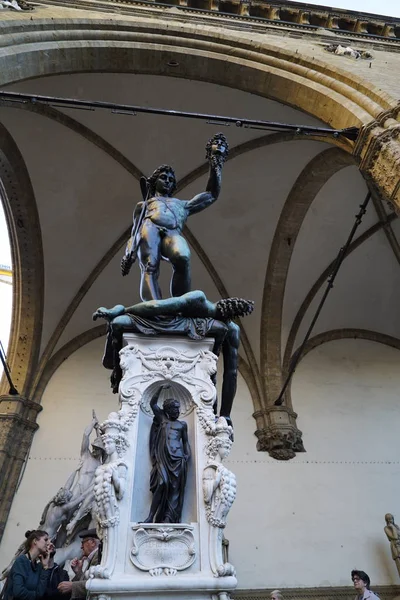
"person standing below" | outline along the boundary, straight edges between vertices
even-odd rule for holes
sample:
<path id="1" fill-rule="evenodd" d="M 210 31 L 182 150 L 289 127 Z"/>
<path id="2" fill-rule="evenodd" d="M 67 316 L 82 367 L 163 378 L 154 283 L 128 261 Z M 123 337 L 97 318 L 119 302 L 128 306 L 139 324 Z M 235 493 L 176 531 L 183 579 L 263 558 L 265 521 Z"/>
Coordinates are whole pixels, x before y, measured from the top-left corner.
<path id="1" fill-rule="evenodd" d="M 270 594 L 270 599 L 273 600 L 283 600 L 283 598 L 282 593 L 278 590 L 273 590 Z"/>
<path id="2" fill-rule="evenodd" d="M 82 557 L 71 560 L 71 567 L 75 574 L 73 581 L 64 581 L 59 584 L 57 589 L 62 594 L 71 594 L 71 600 L 82 600 L 86 598 L 87 594 L 86 586 L 87 576 L 90 566 L 95 566 L 99 564 L 99 547 L 100 541 L 94 528 L 83 532 L 79 535 L 82 540 L 81 546 L 82 550 Z"/>
<path id="3" fill-rule="evenodd" d="M 61 568 L 58 564 L 54 562 L 54 558 L 56 551 L 54 544 L 51 541 L 48 546 L 49 557 L 48 566 L 48 580 L 46 589 L 43 600 L 61 600 L 62 596 L 58 589 L 57 590 L 59 584 L 64 581 L 69 581 L 69 577 L 67 571 Z"/>
<path id="4" fill-rule="evenodd" d="M 354 600 L 380 600 L 379 597 L 370 590 L 370 579 L 368 575 L 364 571 L 356 570 L 352 570 L 351 575 L 352 580 L 357 594 Z"/>
<path id="5" fill-rule="evenodd" d="M 48 547 L 49 539 L 47 532 L 40 530 L 27 531 L 25 535 L 27 539 L 24 546 L 24 553 L 19 556 L 15 561 L 8 576 L 4 592 L 4 600 L 36 600 L 44 595 L 48 583 L 49 573 L 48 569 L 49 557 Z"/>

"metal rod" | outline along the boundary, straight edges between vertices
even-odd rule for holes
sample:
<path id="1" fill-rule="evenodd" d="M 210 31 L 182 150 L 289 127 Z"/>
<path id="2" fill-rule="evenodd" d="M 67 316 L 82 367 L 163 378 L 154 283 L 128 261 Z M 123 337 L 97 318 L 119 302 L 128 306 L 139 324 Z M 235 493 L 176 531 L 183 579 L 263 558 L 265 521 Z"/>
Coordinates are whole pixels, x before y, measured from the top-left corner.
<path id="1" fill-rule="evenodd" d="M 298 134 L 313 134 L 337 137 L 342 136 L 354 141 L 358 136 L 359 128 L 353 127 L 342 129 L 335 129 L 283 123 L 271 121 L 257 120 L 242 118 L 181 111 L 113 103 L 101 101 L 81 100 L 74 99 L 4 91 L 0 91 L 0 102 L 26 103 L 52 105 L 61 108 L 70 108 L 87 110 L 104 109 L 109 110 L 115 114 L 121 113 L 133 116 L 137 113 L 152 114 L 217 122 L 222 125 L 228 126 L 233 124 L 237 127 L 244 128 L 270 129 L 278 131 L 293 131 Z"/>
<path id="2" fill-rule="evenodd" d="M 352 228 L 345 245 L 341 247 L 332 268 L 331 273 L 327 281 L 327 286 L 308 329 L 302 343 L 292 357 L 289 367 L 289 371 L 279 395 L 274 404 L 278 406 L 282 405 L 284 400 L 284 395 L 293 375 L 314 327 L 329 293 L 332 288 L 341 265 L 346 255 L 350 245 L 366 211 L 366 209 L 371 197 L 371 193 L 369 191 L 364 201 L 360 206 L 360 210 L 355 217 L 355 221 Z"/>
<path id="3" fill-rule="evenodd" d="M 12 381 L 10 370 L 8 365 L 2 343 L 0 342 L 0 358 L 3 365 L 4 371 L 10 387 L 9 388 L 9 394 L 12 395 L 18 395 L 18 392 L 14 385 Z"/>

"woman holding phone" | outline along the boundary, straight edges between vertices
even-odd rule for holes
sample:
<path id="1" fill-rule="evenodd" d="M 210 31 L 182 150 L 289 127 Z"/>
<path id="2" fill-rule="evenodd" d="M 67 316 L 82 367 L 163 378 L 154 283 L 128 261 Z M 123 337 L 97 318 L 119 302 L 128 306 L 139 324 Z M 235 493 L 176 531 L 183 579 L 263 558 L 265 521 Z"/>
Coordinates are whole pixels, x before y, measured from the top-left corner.
<path id="1" fill-rule="evenodd" d="M 49 537 L 46 531 L 39 530 L 25 532 L 26 540 L 24 547 L 24 553 L 19 556 L 15 561 L 8 576 L 5 590 L 3 591 L 4 595 L 4 600 L 36 600 L 44 595 L 47 586 L 48 578 L 48 568 L 49 554 L 48 549 Z"/>

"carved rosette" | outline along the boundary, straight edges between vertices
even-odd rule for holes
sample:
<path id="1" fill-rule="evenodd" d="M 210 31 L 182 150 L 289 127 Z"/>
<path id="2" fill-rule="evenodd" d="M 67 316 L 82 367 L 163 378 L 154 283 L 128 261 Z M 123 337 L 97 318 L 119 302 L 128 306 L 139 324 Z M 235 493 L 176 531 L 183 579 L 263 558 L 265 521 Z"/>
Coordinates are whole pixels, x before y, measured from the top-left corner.
<path id="1" fill-rule="evenodd" d="M 158 526 L 153 524 L 146 525 L 142 524 L 133 526 L 133 542 L 130 557 L 133 564 L 140 570 L 149 572 L 150 575 L 155 576 L 163 575 L 171 576 L 176 575 L 178 571 L 184 570 L 188 568 L 194 563 L 196 556 L 195 541 L 193 533 L 193 528 L 184 524 L 162 525 Z"/>

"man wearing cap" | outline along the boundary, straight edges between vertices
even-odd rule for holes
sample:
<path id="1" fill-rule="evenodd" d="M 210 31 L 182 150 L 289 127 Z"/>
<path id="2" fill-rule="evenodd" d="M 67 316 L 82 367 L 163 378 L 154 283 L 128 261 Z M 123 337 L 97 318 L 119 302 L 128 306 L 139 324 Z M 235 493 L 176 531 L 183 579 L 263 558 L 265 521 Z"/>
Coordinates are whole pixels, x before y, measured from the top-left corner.
<path id="1" fill-rule="evenodd" d="M 71 594 L 71 599 L 78 600 L 85 599 L 87 594 L 86 587 L 87 575 L 91 566 L 95 566 L 99 564 L 99 546 L 100 542 L 95 529 L 82 531 L 79 537 L 82 539 L 81 545 L 82 551 L 82 557 L 71 560 L 71 567 L 75 574 L 74 580 L 66 582 L 61 582 L 58 587 L 58 591 L 64 594 Z"/>
<path id="2" fill-rule="evenodd" d="M 370 579 L 368 575 L 364 571 L 356 570 L 352 570 L 351 576 L 357 595 L 354 600 L 380 600 L 379 597 L 370 590 Z"/>

